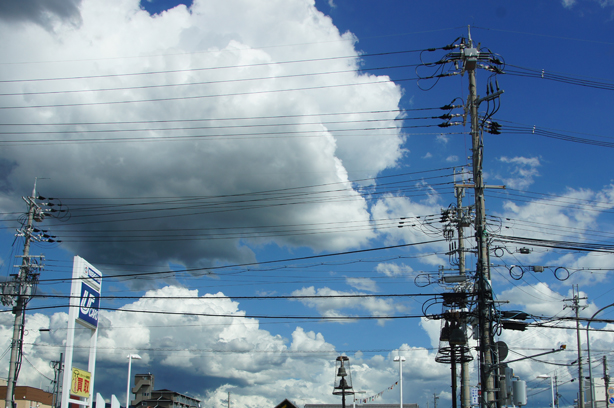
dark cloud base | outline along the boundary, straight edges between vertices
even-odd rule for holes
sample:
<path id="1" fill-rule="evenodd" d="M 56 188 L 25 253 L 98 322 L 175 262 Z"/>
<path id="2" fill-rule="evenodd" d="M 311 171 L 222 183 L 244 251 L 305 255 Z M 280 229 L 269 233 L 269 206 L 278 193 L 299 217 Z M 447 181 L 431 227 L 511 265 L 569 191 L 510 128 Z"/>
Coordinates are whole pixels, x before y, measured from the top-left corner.
<path id="1" fill-rule="evenodd" d="M 27 22 L 34 23 L 42 26 L 47 29 L 51 29 L 54 22 L 70 23 L 78 26 L 81 22 L 80 5 L 82 0 L 5 0 L 0 3 L 0 20 L 11 23 L 12 22 L 20 23 Z"/>

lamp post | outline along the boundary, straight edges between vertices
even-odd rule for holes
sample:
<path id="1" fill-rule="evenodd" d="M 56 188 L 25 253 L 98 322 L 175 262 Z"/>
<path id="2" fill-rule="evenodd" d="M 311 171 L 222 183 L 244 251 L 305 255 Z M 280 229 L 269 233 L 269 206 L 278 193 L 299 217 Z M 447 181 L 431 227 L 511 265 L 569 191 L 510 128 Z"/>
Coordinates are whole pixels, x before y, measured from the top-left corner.
<path id="1" fill-rule="evenodd" d="M 361 394 L 365 394 L 367 392 L 365 391 L 354 391 L 354 394 Z M 353 402 L 353 408 L 356 408 L 356 399 L 355 395 L 354 395 Z"/>
<path id="2" fill-rule="evenodd" d="M 131 362 L 133 359 L 138 360 L 142 359 L 141 358 L 138 354 L 130 354 L 127 356 L 128 360 L 128 372 L 127 387 L 126 404 L 126 408 L 129 408 L 130 393 L 131 373 Z"/>
<path id="3" fill-rule="evenodd" d="M 546 378 L 550 378 L 551 391 L 552 403 L 552 408 L 556 408 L 555 405 L 554 384 L 553 386 L 553 376 L 542 374 L 543 375 L 538 375 L 537 378 L 541 378 L 545 379 Z"/>
<path id="4" fill-rule="evenodd" d="M 589 376 L 591 396 L 591 408 L 595 408 L 595 400 L 594 383 L 592 373 L 591 353 L 590 348 L 590 335 L 589 337 L 590 329 L 590 325 L 596 315 L 605 309 L 614 306 L 614 302 L 600 309 L 596 312 L 593 315 L 588 321 L 586 329 L 587 345 L 587 356 L 589 368 Z M 606 407 L 607 405 L 607 399 L 606 401 Z"/>
<path id="5" fill-rule="evenodd" d="M 402 356 L 396 356 L 398 357 L 394 357 L 394 362 L 398 361 L 399 363 L 399 378 L 400 398 L 400 408 L 403 408 L 403 386 L 402 379 L 403 379 L 402 372 L 403 374 L 402 367 L 403 361 L 407 360 Z"/>

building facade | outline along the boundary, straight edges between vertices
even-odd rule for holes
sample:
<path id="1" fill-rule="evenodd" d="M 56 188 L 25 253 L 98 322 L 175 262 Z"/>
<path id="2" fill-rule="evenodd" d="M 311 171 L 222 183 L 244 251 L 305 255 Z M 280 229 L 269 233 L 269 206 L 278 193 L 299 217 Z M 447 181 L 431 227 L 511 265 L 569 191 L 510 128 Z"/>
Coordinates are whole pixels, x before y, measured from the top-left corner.
<path id="1" fill-rule="evenodd" d="M 375 403 L 359 404 L 354 405 L 361 408 L 400 408 L 400 403 L 392 404 L 373 404 Z M 342 404 L 305 404 L 304 408 L 342 408 Z M 402 408 L 419 408 L 418 403 L 404 403 Z M 346 407 L 348 408 L 354 406 L 353 402 L 354 401 L 346 402 Z"/>
<path id="2" fill-rule="evenodd" d="M 131 405 L 136 408 L 200 408 L 200 400 L 168 389 L 154 390 L 154 378 L 153 374 L 137 374 L 135 377 L 135 385 L 132 389 L 132 393 L 136 396 L 131 402 Z"/>
<path id="3" fill-rule="evenodd" d="M 52 408 L 53 400 L 53 394 L 39 389 L 27 386 L 16 386 L 14 393 L 14 398 L 17 408 Z M 4 385 L 0 387 L 0 408 L 5 408 L 6 401 L 7 387 L 8 386 Z"/>

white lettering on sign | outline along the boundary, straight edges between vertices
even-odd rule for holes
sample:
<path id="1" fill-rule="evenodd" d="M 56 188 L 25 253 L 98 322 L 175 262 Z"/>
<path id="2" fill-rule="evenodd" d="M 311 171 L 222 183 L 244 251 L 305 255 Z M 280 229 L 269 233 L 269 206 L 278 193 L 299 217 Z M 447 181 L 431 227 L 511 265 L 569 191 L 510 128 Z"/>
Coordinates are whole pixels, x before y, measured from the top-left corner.
<path id="1" fill-rule="evenodd" d="M 98 321 L 98 310 L 94 309 L 91 309 L 92 304 L 94 303 L 96 299 L 94 295 L 88 291 L 84 289 L 83 293 L 80 306 L 81 312 L 82 314 L 90 317 Z"/>

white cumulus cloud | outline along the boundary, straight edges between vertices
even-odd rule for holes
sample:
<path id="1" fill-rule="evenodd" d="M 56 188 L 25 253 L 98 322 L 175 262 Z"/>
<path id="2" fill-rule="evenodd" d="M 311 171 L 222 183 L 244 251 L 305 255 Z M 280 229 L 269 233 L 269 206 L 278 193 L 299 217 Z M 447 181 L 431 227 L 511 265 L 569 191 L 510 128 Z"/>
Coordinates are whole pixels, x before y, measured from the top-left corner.
<path id="1" fill-rule="evenodd" d="M 111 0 L 104 2 L 85 0 L 73 3 L 81 21 L 77 26 L 61 18 L 52 30 L 43 30 L 34 18 L 11 20 L 14 25 L 0 24 L 3 45 L 2 77 L 16 80 L 7 91 L 18 95 L 7 101 L 0 117 L 4 122 L 48 125 L 20 129 L 50 132 L 49 139 L 68 138 L 67 143 L 6 148 L 0 154 L 0 163 L 9 170 L 2 174 L 0 203 L 4 213 L 20 205 L 12 192 L 29 190 L 35 176 L 46 175 L 38 190 L 59 197 L 81 197 L 106 207 L 106 199 L 127 198 L 149 201 L 149 208 L 141 215 L 130 214 L 122 207 L 108 215 L 87 213 L 82 202 L 69 202 L 73 219 L 89 221 L 89 232 L 101 240 L 94 244 L 88 238 L 64 240 L 64 247 L 94 262 L 125 260 L 163 265 L 171 261 L 189 267 L 205 267 L 217 261 L 232 262 L 254 261 L 254 254 L 248 246 L 272 243 L 282 246 L 335 250 L 360 247 L 376 235 L 373 230 L 319 234 L 282 234 L 272 238 L 253 233 L 268 225 L 306 225 L 350 221 L 368 222 L 370 218 L 366 202 L 349 180 L 363 176 L 366 167 L 372 177 L 404 157 L 403 137 L 395 120 L 402 89 L 387 78 L 359 72 L 360 59 L 352 33 L 341 34 L 329 19 L 308 0 L 274 1 L 237 0 L 218 2 L 196 0 L 189 9 L 181 5 L 152 17 L 136 1 Z M 221 228 L 236 228 L 242 233 L 225 239 L 195 239 L 186 241 L 126 240 L 121 246 L 107 242 L 127 228 L 126 219 L 132 219 L 128 228 L 154 230 L 188 230 L 215 231 Z M 362 130 L 364 119 L 377 119 L 384 130 Z M 57 227 L 56 234 L 72 235 L 69 224 Z M 19 81 L 46 78 L 67 78 L 53 81 Z M 375 114 L 330 114 L 379 111 Z M 306 187 L 282 194 L 286 188 Z"/>

